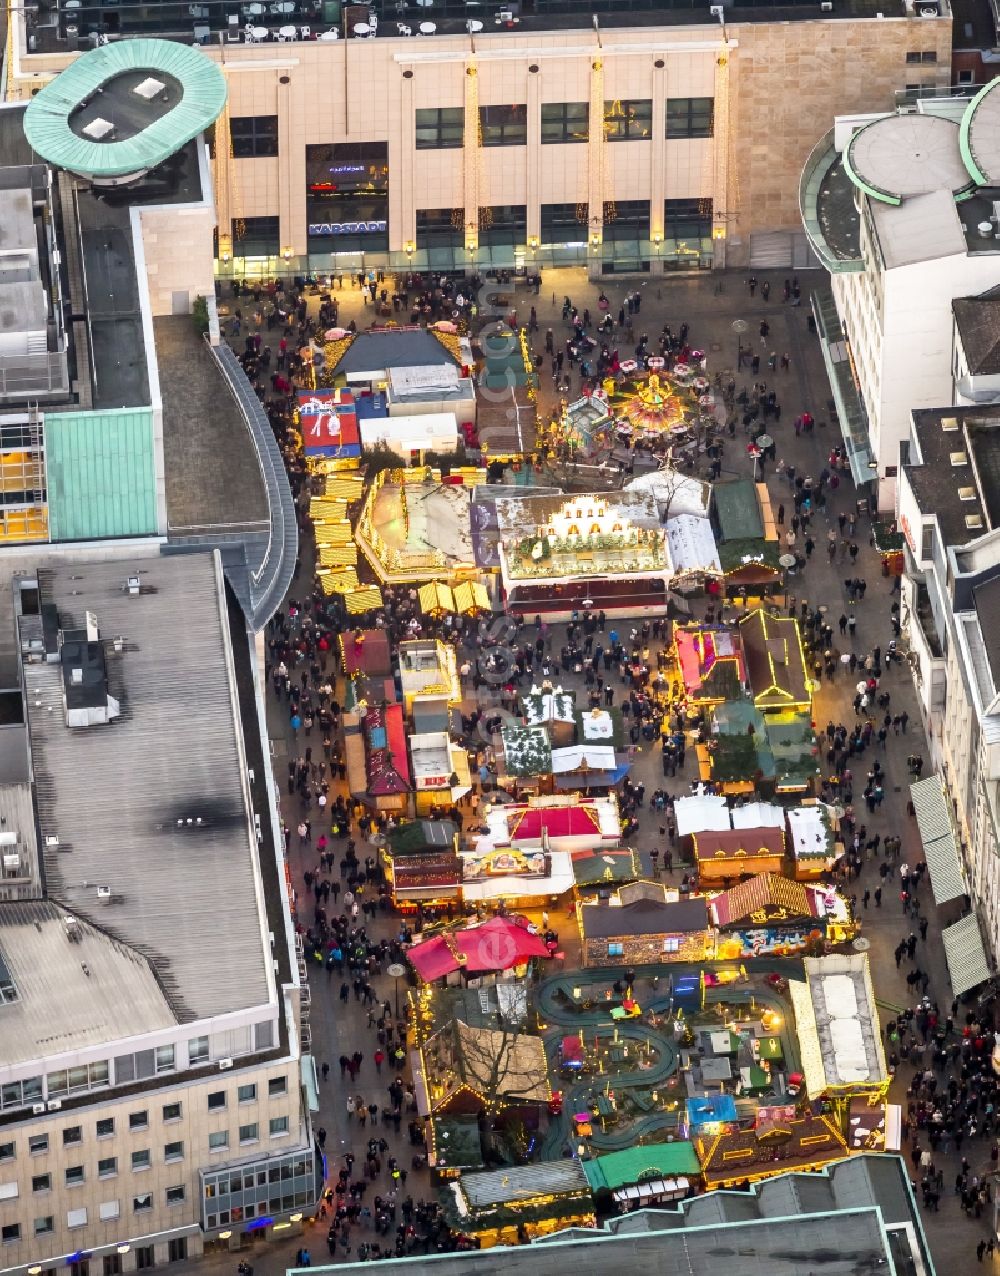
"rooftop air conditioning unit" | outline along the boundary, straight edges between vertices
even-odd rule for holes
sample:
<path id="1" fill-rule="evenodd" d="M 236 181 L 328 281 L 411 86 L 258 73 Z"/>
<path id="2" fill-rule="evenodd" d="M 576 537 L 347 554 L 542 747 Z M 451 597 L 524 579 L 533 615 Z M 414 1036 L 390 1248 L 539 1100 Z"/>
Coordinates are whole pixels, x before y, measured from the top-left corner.
<path id="1" fill-rule="evenodd" d="M 49 1100 L 46 1106 L 48 1111 L 57 1111 L 61 1109 L 62 1105 L 62 1101 L 58 1099 Z"/>
<path id="2" fill-rule="evenodd" d="M 821 12 L 833 12 L 833 5 L 832 0 L 822 0 L 820 6 Z"/>
<path id="3" fill-rule="evenodd" d="M 44 1103 L 36 1103 L 32 1105 L 32 1113 L 35 1115 L 43 1114 L 46 1109 Z"/>
<path id="4" fill-rule="evenodd" d="M 938 4 L 934 3 L 920 3 L 917 7 L 918 16 L 922 18 L 930 18 L 940 16 L 940 10 Z"/>
<path id="5" fill-rule="evenodd" d="M 3 867 L 5 872 L 16 872 L 20 867 L 20 857 L 18 853 L 4 853 L 2 859 Z"/>
<path id="6" fill-rule="evenodd" d="M 129 594 L 136 597 L 140 592 L 140 577 L 137 575 L 130 575 L 127 579 L 126 589 Z"/>
<path id="7" fill-rule="evenodd" d="M 11 831 L 0 832 L 0 848 L 16 846 L 18 839 L 18 833 Z"/>
<path id="8" fill-rule="evenodd" d="M 112 899 L 112 890 L 110 886 L 105 885 L 97 887 L 97 895 L 99 902 L 106 904 L 110 903 Z"/>
<path id="9" fill-rule="evenodd" d="M 722 18 L 724 15 L 724 5 L 712 5 L 710 8 L 710 15 L 715 18 Z"/>
<path id="10" fill-rule="evenodd" d="M 231 1069 L 234 1065 L 234 1060 L 231 1058 L 224 1058 L 219 1060 L 218 1064 L 219 1070 L 226 1070 Z"/>

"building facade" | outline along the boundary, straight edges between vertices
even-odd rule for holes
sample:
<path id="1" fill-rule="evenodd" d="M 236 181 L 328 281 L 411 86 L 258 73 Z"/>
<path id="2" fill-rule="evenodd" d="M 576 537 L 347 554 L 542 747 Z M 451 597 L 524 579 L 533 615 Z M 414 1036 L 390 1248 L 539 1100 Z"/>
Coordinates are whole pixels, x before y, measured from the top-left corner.
<path id="1" fill-rule="evenodd" d="M 383 18 L 376 38 L 300 39 L 246 43 L 211 30 L 204 48 L 226 71 L 230 103 L 216 127 L 214 168 L 221 268 L 265 273 L 289 267 L 348 271 L 366 266 L 460 269 L 588 263 L 592 274 L 707 268 L 717 264 L 807 264 L 795 201 L 795 183 L 813 141 L 809 122 L 839 109 L 886 110 L 909 80 L 928 87 L 948 83 L 951 17 L 945 3 L 936 18 L 920 18 L 908 3 L 893 17 L 874 2 L 864 16 L 782 9 L 780 21 L 719 6 L 723 17 L 671 11 L 667 24 L 651 13 L 547 15 L 541 11 L 470 34 L 466 20 L 438 20 L 428 38 L 396 34 L 399 24 Z M 9 97 L 24 97 L 74 56 L 58 33 L 21 28 L 8 85 Z M 447 2 L 415 11 L 417 18 L 448 16 Z"/>

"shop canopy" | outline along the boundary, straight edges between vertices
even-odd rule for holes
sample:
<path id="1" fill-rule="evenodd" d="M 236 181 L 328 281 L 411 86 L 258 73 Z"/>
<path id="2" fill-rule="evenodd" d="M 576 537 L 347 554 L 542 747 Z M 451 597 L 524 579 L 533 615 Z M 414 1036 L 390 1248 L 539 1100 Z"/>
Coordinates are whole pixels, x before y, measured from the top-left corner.
<path id="1" fill-rule="evenodd" d="M 684 1140 L 671 1142 L 650 1143 L 599 1156 L 582 1164 L 593 1191 L 604 1189 L 614 1190 L 640 1184 L 649 1185 L 659 1192 L 655 1186 L 658 1181 L 699 1174 L 700 1164 L 692 1143 Z"/>
<path id="2" fill-rule="evenodd" d="M 978 920 L 973 912 L 942 930 L 942 938 L 954 996 L 958 997 L 988 980 L 991 974 L 988 964 Z"/>
<path id="3" fill-rule="evenodd" d="M 435 937 L 410 949 L 408 957 L 417 974 L 427 983 L 461 969 L 471 974 L 505 970 L 534 958 L 548 956 L 545 944 L 540 936 L 530 934 L 527 929 L 505 918 L 495 918 L 479 926 Z"/>
<path id="4" fill-rule="evenodd" d="M 489 593 L 485 585 L 476 581 L 463 581 L 456 586 L 453 592 L 455 607 L 460 614 L 469 614 L 479 611 L 490 611 Z"/>
<path id="5" fill-rule="evenodd" d="M 939 905 L 960 897 L 966 893 L 955 829 L 951 819 L 940 775 L 935 774 L 911 785 L 910 791 L 930 878 L 932 892 L 935 902 Z"/>
<path id="6" fill-rule="evenodd" d="M 432 615 L 455 611 L 455 601 L 451 588 L 446 584 L 439 582 L 431 582 L 420 587 L 418 593 L 419 601 L 422 612 Z"/>

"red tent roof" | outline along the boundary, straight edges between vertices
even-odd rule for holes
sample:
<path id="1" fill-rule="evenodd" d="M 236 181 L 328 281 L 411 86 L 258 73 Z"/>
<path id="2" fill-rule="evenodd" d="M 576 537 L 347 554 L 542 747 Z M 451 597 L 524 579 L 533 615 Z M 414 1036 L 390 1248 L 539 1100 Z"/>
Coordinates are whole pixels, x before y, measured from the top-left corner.
<path id="1" fill-rule="evenodd" d="M 508 822 L 508 835 L 511 842 L 540 840 L 543 830 L 547 831 L 549 838 L 590 836 L 599 841 L 601 837 L 600 822 L 598 811 L 592 803 L 561 807 L 529 807 L 520 812 L 513 812 Z"/>
<path id="2" fill-rule="evenodd" d="M 410 949 L 408 958 L 419 976 L 428 983 L 461 968 L 471 973 L 505 970 L 535 957 L 547 957 L 547 950 L 541 937 L 529 933 L 526 928 L 499 916 L 482 925 L 433 938 Z M 458 960 L 463 954 L 466 960 Z"/>

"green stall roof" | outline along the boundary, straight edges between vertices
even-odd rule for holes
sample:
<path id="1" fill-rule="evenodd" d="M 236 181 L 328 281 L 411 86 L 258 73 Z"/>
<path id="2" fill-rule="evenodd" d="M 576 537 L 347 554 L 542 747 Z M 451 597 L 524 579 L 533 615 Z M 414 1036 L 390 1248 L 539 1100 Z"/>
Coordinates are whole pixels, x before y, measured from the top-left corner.
<path id="1" fill-rule="evenodd" d="M 655 1143 L 631 1148 L 601 1156 L 593 1160 L 582 1162 L 592 1189 L 596 1191 L 604 1189 L 612 1191 L 624 1186 L 631 1186 L 652 1178 L 675 1178 L 679 1176 L 697 1176 L 700 1172 L 700 1163 L 691 1142 L 685 1141 Z"/>

